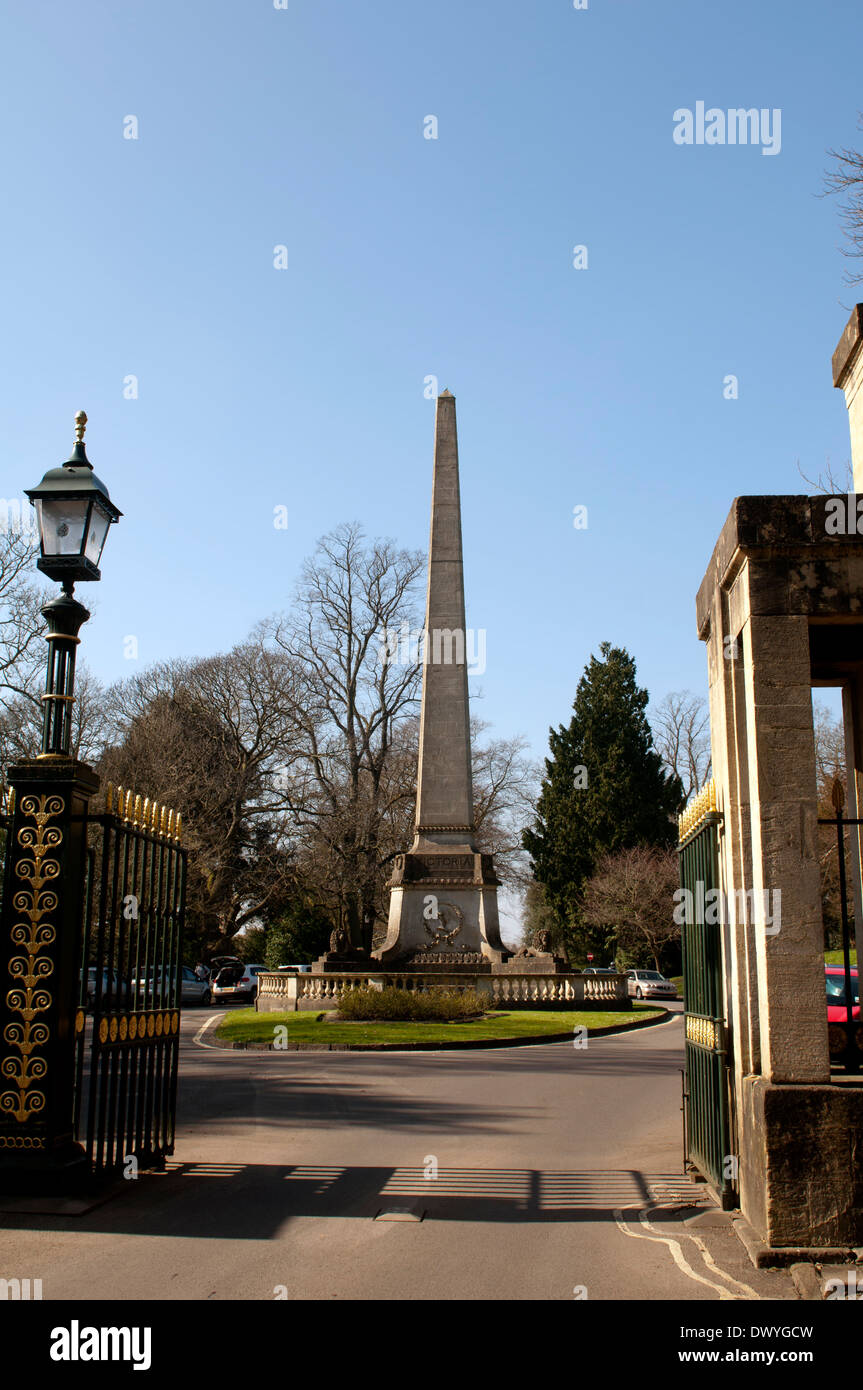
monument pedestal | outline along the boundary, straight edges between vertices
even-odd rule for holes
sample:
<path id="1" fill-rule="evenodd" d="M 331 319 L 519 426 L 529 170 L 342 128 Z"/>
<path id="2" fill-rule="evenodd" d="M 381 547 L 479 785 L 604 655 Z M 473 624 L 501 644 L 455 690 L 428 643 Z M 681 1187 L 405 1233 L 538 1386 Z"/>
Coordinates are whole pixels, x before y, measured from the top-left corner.
<path id="1" fill-rule="evenodd" d="M 484 972 L 506 961 L 511 955 L 500 939 L 497 903 L 498 880 L 493 869 L 492 856 L 477 852 L 469 842 L 455 847 L 434 845 L 427 843 L 397 858 L 389 885 L 391 892 L 388 937 L 375 955 L 381 966 L 449 971 Z"/>

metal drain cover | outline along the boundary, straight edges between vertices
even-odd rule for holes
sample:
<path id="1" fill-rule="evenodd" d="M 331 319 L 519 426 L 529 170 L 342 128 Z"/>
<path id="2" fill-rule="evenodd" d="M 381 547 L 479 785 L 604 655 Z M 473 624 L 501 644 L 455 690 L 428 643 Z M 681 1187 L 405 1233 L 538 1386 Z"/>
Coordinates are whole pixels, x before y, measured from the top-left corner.
<path id="1" fill-rule="evenodd" d="M 420 1200 L 412 1202 L 392 1204 L 379 1210 L 374 1217 L 374 1221 L 398 1221 L 421 1222 L 425 1215 L 425 1210 Z"/>

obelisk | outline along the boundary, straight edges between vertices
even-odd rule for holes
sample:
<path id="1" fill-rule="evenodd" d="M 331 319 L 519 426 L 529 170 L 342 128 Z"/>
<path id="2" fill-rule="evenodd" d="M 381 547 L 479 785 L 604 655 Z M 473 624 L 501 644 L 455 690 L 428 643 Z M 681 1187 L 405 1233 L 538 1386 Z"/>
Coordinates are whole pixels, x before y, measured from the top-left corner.
<path id="1" fill-rule="evenodd" d="M 426 613 L 423 646 L 423 666 L 415 834 L 410 850 L 396 859 L 392 880 L 388 936 L 376 955 L 380 962 L 418 969 L 487 968 L 509 957 L 499 937 L 496 878 L 491 855 L 477 851 L 473 822 L 470 726 L 458 452 L 454 395 L 445 390 L 437 399 Z"/>

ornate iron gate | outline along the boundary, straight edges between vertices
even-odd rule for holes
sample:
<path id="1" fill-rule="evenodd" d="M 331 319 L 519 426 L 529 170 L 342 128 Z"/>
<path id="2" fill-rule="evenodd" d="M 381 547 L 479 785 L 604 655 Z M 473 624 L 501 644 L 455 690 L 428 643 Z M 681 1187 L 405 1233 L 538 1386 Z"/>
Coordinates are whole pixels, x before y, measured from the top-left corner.
<path id="1" fill-rule="evenodd" d="M 132 1155 L 141 1167 L 160 1166 L 173 1151 L 180 1020 L 181 947 L 185 901 L 186 855 L 180 844 L 181 824 L 179 815 L 120 788 L 115 796 L 108 785 L 105 815 L 90 816 L 84 924 L 76 1030 L 75 1136 L 85 1147 L 94 1173 L 120 1169 Z"/>
<path id="2" fill-rule="evenodd" d="M 680 817 L 678 854 L 684 916 L 682 931 L 684 986 L 686 1079 L 684 1105 L 685 1109 L 686 1161 L 692 1163 L 714 1187 L 724 1208 L 734 1206 L 734 1164 L 730 1161 L 729 1094 L 721 946 L 722 921 L 718 838 L 722 817 L 716 808 L 714 783 L 710 782 Z"/>

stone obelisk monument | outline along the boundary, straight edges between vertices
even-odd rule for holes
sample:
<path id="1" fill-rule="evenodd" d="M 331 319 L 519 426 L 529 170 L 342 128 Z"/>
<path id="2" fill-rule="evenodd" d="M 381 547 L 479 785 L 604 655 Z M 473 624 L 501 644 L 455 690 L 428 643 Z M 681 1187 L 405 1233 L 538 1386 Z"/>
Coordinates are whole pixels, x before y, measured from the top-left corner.
<path id="1" fill-rule="evenodd" d="M 423 969 L 490 968 L 510 957 L 499 936 L 496 878 L 491 855 L 478 852 L 474 835 L 466 631 L 455 397 L 446 390 L 437 399 L 431 523 L 425 627 L 415 837 L 410 850 L 396 859 L 392 879 L 388 935 L 375 955 L 383 965 Z"/>

